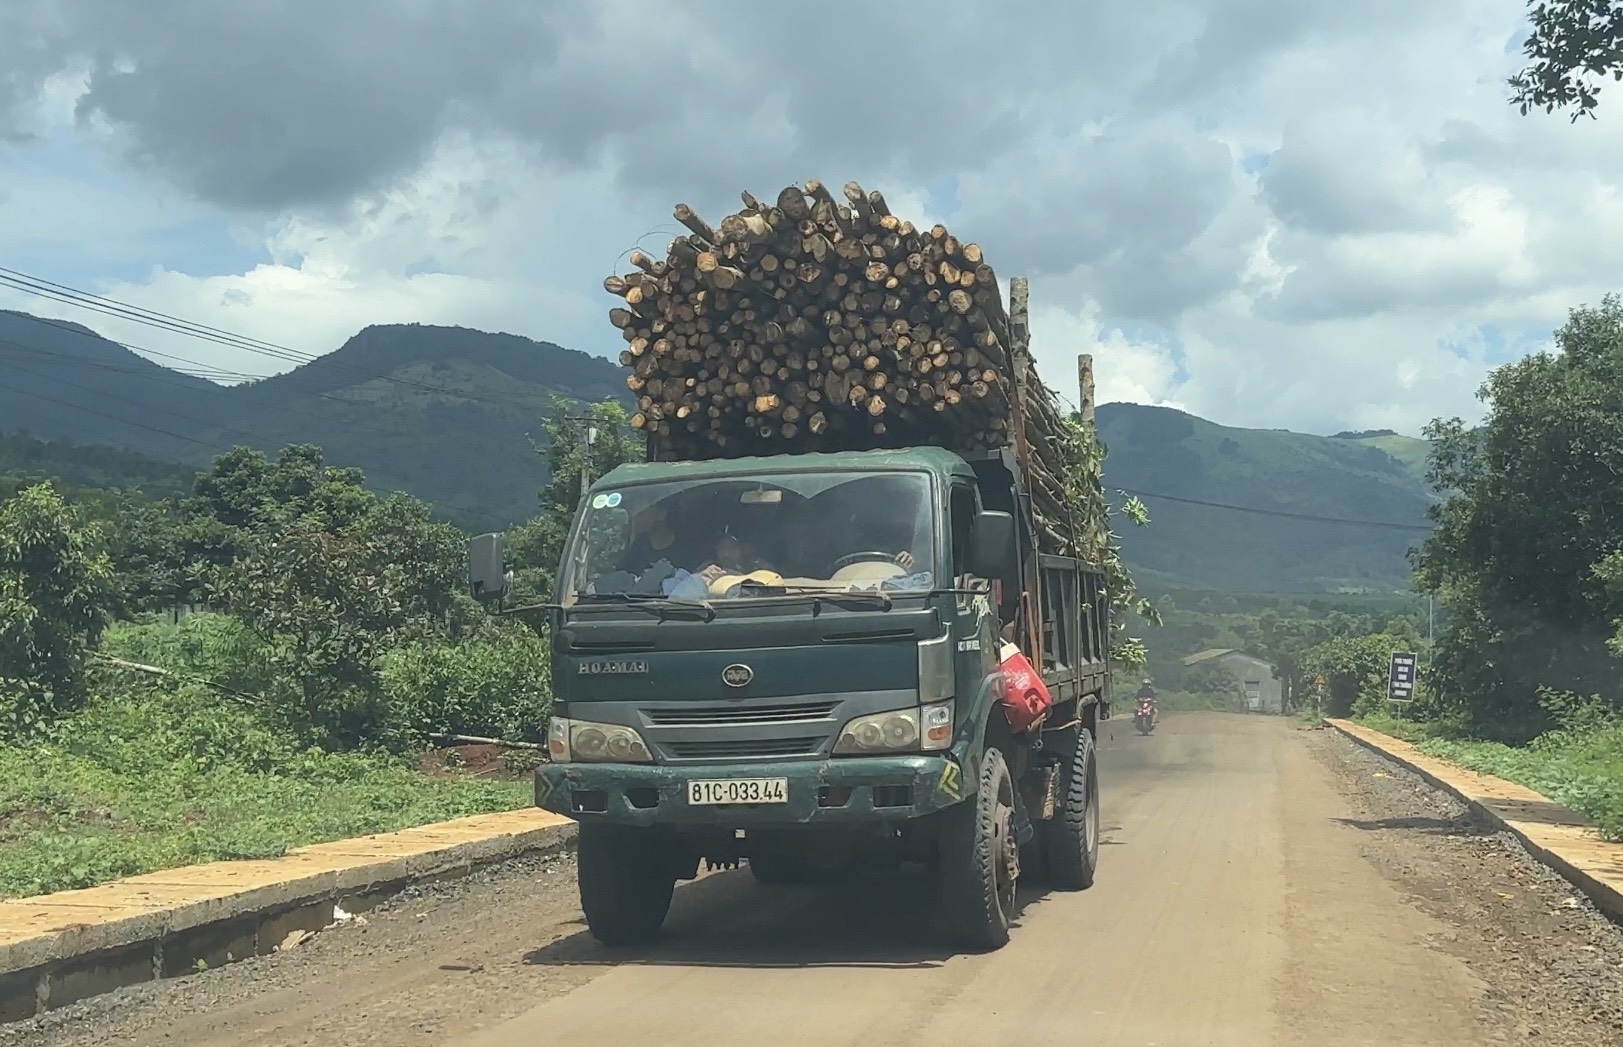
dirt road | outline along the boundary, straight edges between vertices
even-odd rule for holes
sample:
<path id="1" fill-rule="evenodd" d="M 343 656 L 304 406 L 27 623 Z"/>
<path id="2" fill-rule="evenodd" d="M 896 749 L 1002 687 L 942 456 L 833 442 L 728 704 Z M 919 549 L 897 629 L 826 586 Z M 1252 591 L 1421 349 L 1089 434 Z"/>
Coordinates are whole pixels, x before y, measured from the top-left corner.
<path id="1" fill-rule="evenodd" d="M 739 872 L 714 875 L 679 891 L 665 943 L 631 954 L 604 952 L 582 933 L 568 860 L 516 864 L 469 882 L 402 899 L 361 926 L 330 931 L 293 952 L 103 998 L 0 1033 L 0 1039 L 52 1047 L 157 1043 L 203 1047 L 228 1044 L 569 1045 L 860 1044 L 1357 1045 L 1594 1044 L 1610 1042 L 1623 1019 L 1623 937 L 1502 840 L 1470 825 L 1450 803 L 1342 740 L 1279 720 L 1200 714 L 1170 717 L 1150 739 L 1119 723 L 1103 745 L 1106 838 L 1099 884 L 1087 893 L 1029 897 L 1011 945 L 992 956 L 955 955 L 940 944 L 930 894 L 919 877 L 872 878 L 823 888 L 764 889 Z"/>

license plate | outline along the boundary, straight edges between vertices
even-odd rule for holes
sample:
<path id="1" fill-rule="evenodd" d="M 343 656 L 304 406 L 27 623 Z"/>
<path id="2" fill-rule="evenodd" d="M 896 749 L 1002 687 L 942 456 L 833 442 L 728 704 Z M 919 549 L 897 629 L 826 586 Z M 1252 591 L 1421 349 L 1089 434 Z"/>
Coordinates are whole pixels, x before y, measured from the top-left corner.
<path id="1" fill-rule="evenodd" d="M 698 780 L 688 782 L 688 798 L 690 805 L 782 804 L 787 802 L 787 778 L 767 778 L 761 779 Z"/>

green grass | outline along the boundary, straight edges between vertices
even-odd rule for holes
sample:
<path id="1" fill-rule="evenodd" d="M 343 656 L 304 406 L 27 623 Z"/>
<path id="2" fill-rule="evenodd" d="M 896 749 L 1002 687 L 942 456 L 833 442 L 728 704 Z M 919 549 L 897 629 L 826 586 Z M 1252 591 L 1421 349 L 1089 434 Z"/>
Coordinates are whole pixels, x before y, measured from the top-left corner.
<path id="1" fill-rule="evenodd" d="M 1399 435 L 1387 435 L 1385 436 L 1360 438 L 1350 442 L 1378 448 L 1406 465 L 1418 475 L 1423 476 L 1428 468 L 1431 445 L 1428 440 Z"/>
<path id="2" fill-rule="evenodd" d="M 530 799 L 525 782 L 499 782 L 468 778 L 430 778 L 395 759 L 313 755 L 277 773 L 246 773 L 237 769 L 174 768 L 143 774 L 124 774 L 91 756 L 51 747 L 0 748 L 0 899 L 92 886 L 140 873 L 224 859 L 264 859 L 300 846 L 524 806 Z"/>
<path id="3" fill-rule="evenodd" d="M 1623 724 L 1548 732 L 1525 747 L 1511 747 L 1500 743 L 1451 737 L 1424 723 L 1396 720 L 1385 715 L 1364 720 L 1371 728 L 1411 741 L 1424 752 L 1471 770 L 1520 783 L 1593 820 L 1604 837 L 1623 842 Z"/>
<path id="4" fill-rule="evenodd" d="M 273 857 L 303 845 L 404 828 L 483 812 L 518 808 L 530 801 L 528 784 L 459 778 L 429 778 L 396 758 L 311 754 L 271 773 L 180 765 L 131 774 L 89 753 L 69 751 L 58 746 L 0 747 L 0 897 L 17 897 L 94 885 L 124 876 L 221 859 Z"/>
<path id="5" fill-rule="evenodd" d="M 94 697 L 88 707 L 56 725 L 44 740 L 0 745 L 0 899 L 100 884 L 119 877 L 213 860 L 277 856 L 295 847 L 528 805 L 532 796 L 527 782 L 419 773 L 413 758 L 377 753 L 333 753 L 305 748 L 267 712 L 198 684 L 104 671 L 93 678 Z M 197 616 L 178 627 L 118 626 L 105 639 L 116 654 L 145 657 L 220 679 L 238 651 L 228 645 L 236 634 L 220 616 Z"/>

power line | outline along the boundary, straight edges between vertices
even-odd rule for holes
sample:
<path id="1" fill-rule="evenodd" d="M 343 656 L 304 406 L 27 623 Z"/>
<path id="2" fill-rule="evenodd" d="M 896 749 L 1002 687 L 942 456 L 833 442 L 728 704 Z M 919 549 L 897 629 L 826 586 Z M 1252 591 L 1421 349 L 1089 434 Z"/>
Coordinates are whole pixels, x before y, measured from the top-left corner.
<path id="1" fill-rule="evenodd" d="M 122 419 L 89 409 L 83 405 L 61 400 L 36 392 L 30 391 L 25 395 L 96 417 L 117 422 L 180 440 L 213 450 L 214 445 L 192 437 L 131 420 Z"/>
<path id="2" fill-rule="evenodd" d="M 119 373 L 190 390 L 196 388 L 189 383 L 175 380 L 178 376 L 190 373 L 175 367 L 159 367 L 156 371 L 136 370 L 122 367 L 106 361 L 90 360 L 59 352 L 27 346 L 5 339 L 0 339 L 0 346 L 7 346 L 13 349 L 55 359 L 70 361 L 75 367 L 87 367 Z M 361 406 L 351 399 L 319 391 L 301 391 L 301 395 L 320 398 L 354 408 Z M 209 375 L 192 373 L 190 376 L 212 381 Z M 225 393 L 228 387 L 219 386 L 219 391 Z M 258 380 L 251 376 L 241 376 L 248 380 Z"/>
<path id="3" fill-rule="evenodd" d="M 252 339 L 155 313 L 130 305 L 25 275 L 0 267 L 0 284 L 39 297 L 71 305 L 119 319 L 123 319 L 147 326 L 271 356 L 286 362 L 305 363 L 314 358 L 293 350 L 258 343 Z"/>
<path id="4" fill-rule="evenodd" d="M 5 345 L 14 351 L 60 360 L 69 360 L 76 367 L 88 367 L 155 381 L 166 381 L 179 387 L 193 388 L 189 383 L 174 382 L 168 375 L 172 374 L 216 382 L 218 377 L 236 377 L 238 373 L 204 367 L 162 367 L 155 369 L 126 367 L 107 361 L 86 359 L 34 346 L 30 346 L 0 338 L 0 345 Z"/>
<path id="5" fill-rule="evenodd" d="M 248 337 L 98 295 L 0 266 L 0 285 L 60 303 L 72 305 L 102 314 L 298 365 L 312 363 L 324 357 L 259 339 Z M 500 406 L 512 406 L 532 411 L 534 405 L 522 398 L 493 396 L 416 382 L 389 374 L 370 374 L 366 370 L 328 359 L 324 366 L 361 377 L 362 381 L 384 381 L 407 388 Z M 25 313 L 18 313 L 25 318 L 85 337 L 99 338 L 127 349 L 162 356 L 168 355 L 113 340 L 92 332 Z M 183 357 L 168 357 L 203 366 Z"/>
<path id="6" fill-rule="evenodd" d="M 29 374 L 118 402 L 144 409 L 149 408 L 148 404 L 104 390 L 81 384 L 61 376 L 39 371 L 13 362 L 9 365 Z M 253 440 L 258 439 L 253 435 L 213 421 L 171 410 L 169 413 L 178 418 L 211 429 Z M 140 424 L 110 415 L 102 415 L 107 420 L 131 424 Z M 12 346 L 16 344 L 0 339 L 0 345 Z M 195 443 L 204 443 L 197 440 L 190 440 Z"/>
<path id="7" fill-rule="evenodd" d="M 1428 526 L 1385 521 L 1364 520 L 1307 514 L 1214 502 L 1126 488 L 1116 488 L 1126 494 L 1183 504 L 1220 509 L 1262 516 L 1341 525 L 1358 526 L 1422 533 L 1430 533 L 1432 529 Z"/>

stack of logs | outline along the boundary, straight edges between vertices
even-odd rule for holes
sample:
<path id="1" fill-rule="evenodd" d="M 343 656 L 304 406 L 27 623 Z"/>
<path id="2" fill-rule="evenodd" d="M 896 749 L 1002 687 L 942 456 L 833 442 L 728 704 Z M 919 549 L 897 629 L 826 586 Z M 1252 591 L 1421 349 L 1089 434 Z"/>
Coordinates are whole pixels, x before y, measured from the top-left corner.
<path id="1" fill-rule="evenodd" d="M 645 431 L 659 459 L 700 459 L 746 455 L 936 445 L 963 452 L 1014 446 L 1025 464 L 1046 548 L 1069 552 L 1073 514 L 1066 495 L 1077 467 L 1076 433 L 1066 425 L 1056 399 L 1038 380 L 1027 353 L 1023 280 L 1015 285 L 1013 317 L 978 245 L 959 241 L 940 225 L 924 231 L 892 214 L 882 194 L 846 182 L 842 202 L 816 180 L 785 188 L 770 205 L 744 192 L 744 208 L 713 227 L 682 203 L 673 215 L 690 233 L 670 243 L 664 260 L 633 251 L 634 273 L 606 278 L 604 288 L 624 301 L 609 314 L 628 345 L 620 357 L 639 408 L 631 424 Z"/>

